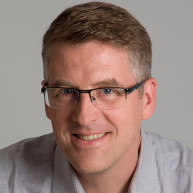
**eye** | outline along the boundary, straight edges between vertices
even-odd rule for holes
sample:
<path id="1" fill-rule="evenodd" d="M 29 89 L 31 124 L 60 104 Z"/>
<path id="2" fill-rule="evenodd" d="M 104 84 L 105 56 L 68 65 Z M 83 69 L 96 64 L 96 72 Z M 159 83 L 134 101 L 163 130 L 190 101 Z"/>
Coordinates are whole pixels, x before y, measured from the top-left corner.
<path id="1" fill-rule="evenodd" d="M 120 88 L 115 88 L 111 87 L 113 88 L 104 88 L 100 89 L 100 93 L 99 94 L 104 96 L 108 96 L 106 95 L 111 96 L 119 96 L 125 94 L 124 89 Z"/>
<path id="2" fill-rule="evenodd" d="M 110 88 L 103 88 L 102 91 L 103 94 L 112 94 L 114 91 Z"/>
<path id="3" fill-rule="evenodd" d="M 59 94 L 61 94 L 68 95 L 73 94 L 73 90 L 71 89 L 69 89 L 63 88 L 59 90 Z"/>

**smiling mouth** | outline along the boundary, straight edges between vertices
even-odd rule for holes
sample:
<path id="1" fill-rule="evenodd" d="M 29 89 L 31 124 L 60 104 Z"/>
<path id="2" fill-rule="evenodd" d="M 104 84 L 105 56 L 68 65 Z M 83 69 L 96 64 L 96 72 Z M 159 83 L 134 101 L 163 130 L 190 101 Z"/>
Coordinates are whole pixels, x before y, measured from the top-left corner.
<path id="1" fill-rule="evenodd" d="M 81 134 L 75 135 L 75 136 L 80 139 L 83 140 L 87 141 L 91 141 L 102 137 L 106 134 L 108 133 L 100 133 L 102 134 L 97 134 L 86 136 L 88 135 L 79 135 Z"/>

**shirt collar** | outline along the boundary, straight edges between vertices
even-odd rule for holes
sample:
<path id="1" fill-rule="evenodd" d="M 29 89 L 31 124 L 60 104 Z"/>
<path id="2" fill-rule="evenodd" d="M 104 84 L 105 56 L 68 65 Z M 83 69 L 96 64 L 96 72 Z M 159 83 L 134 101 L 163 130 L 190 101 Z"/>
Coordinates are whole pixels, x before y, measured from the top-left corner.
<path id="1" fill-rule="evenodd" d="M 158 177 L 158 173 L 156 164 L 155 155 L 153 147 L 153 145 L 146 134 L 142 129 L 141 132 L 141 145 L 140 154 L 137 166 L 133 177 L 129 188 L 128 193 L 147 193 L 152 192 L 157 193 L 161 193 Z M 66 158 L 57 146 L 56 148 L 54 160 L 54 172 L 52 188 L 52 193 L 70 192 L 77 193 L 85 193 L 85 192 L 76 174 L 70 165 Z"/>
<path id="2" fill-rule="evenodd" d="M 81 184 L 77 176 L 72 168 L 64 155 L 57 146 L 56 148 L 54 160 L 54 172 L 52 188 L 52 193 L 59 193 L 63 192 L 76 193 L 85 193 Z"/>
<path id="3" fill-rule="evenodd" d="M 146 193 L 152 192 L 157 193 L 161 193 L 158 176 L 158 173 L 156 163 L 155 155 L 153 147 L 153 145 L 146 134 L 142 129 L 141 131 L 141 145 L 140 154 L 137 166 L 133 177 L 129 188 L 129 192 L 134 193 Z"/>

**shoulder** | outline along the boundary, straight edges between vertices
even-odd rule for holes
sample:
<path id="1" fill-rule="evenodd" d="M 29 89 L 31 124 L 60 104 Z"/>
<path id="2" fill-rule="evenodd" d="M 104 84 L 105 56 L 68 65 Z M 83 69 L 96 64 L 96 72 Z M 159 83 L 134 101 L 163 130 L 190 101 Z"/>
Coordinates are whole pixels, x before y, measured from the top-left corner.
<path id="1" fill-rule="evenodd" d="M 174 165 L 176 168 L 178 165 L 178 170 L 180 165 L 180 167 L 185 167 L 185 168 L 189 167 L 193 169 L 193 150 L 187 147 L 181 143 L 175 140 L 166 138 L 154 133 L 148 132 L 144 132 L 145 137 L 150 141 L 153 146 L 155 154 L 155 155 L 163 160 L 167 159 L 167 163 L 171 161 Z"/>
<path id="2" fill-rule="evenodd" d="M 53 162 L 56 144 L 54 138 L 53 134 L 49 134 L 35 138 L 27 139 L 23 140 L 3 149 L 0 150 L 0 192 L 4 186 L 5 192 L 9 192 L 6 190 L 11 187 L 15 187 L 16 182 L 19 184 L 25 181 L 33 180 L 34 182 L 38 180 L 36 176 L 40 177 L 40 178 L 51 173 L 52 172 Z"/>
<path id="3" fill-rule="evenodd" d="M 144 132 L 145 140 L 149 141 L 153 148 L 156 164 L 158 172 L 158 177 L 163 189 L 167 192 L 173 191 L 180 192 L 186 192 L 188 193 L 193 191 L 191 187 L 193 183 L 193 150 L 185 146 L 181 143 L 175 140 L 172 140 L 150 132 Z"/>
<path id="4" fill-rule="evenodd" d="M 31 157 L 35 156 L 34 159 L 38 156 L 41 155 L 47 156 L 52 155 L 49 153 L 52 153 L 55 146 L 55 143 L 53 133 L 49 134 L 38 137 L 26 139 L 9 146 L 0 150 L 0 157 L 1 161 L 5 159 L 9 159 L 9 158 L 13 157 L 13 159 L 21 159 L 27 157 Z"/>

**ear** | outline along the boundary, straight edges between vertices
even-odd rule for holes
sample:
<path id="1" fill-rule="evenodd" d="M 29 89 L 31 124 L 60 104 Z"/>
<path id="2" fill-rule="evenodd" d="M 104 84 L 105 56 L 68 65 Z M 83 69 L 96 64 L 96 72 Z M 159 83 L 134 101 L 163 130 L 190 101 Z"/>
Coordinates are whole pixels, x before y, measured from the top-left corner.
<path id="1" fill-rule="evenodd" d="M 43 86 L 45 82 L 45 80 L 42 80 L 41 82 L 41 86 Z"/>
<path id="2" fill-rule="evenodd" d="M 48 119 L 51 119 L 50 113 L 50 109 L 44 101 L 46 115 Z"/>
<path id="3" fill-rule="evenodd" d="M 153 113 L 155 108 L 156 102 L 156 80 L 153 78 L 151 78 L 147 80 L 144 84 L 143 101 L 143 115 L 142 117 L 144 120 L 149 118 Z"/>
<path id="4" fill-rule="evenodd" d="M 49 108 L 45 102 L 44 100 L 45 109 L 46 115 L 48 119 L 50 119 L 50 115 Z M 42 87 L 44 85 L 45 81 L 46 80 L 42 80 L 41 85 Z"/>

